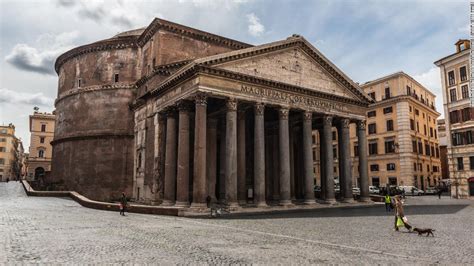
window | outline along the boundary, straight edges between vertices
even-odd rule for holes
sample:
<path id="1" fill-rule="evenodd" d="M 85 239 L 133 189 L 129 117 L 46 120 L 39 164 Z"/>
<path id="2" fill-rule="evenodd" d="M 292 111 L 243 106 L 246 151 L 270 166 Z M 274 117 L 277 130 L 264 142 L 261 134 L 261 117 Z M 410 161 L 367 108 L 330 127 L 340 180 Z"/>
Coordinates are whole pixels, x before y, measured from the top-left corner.
<path id="1" fill-rule="evenodd" d="M 412 119 L 410 119 L 410 128 L 411 130 L 415 130 L 415 121 Z"/>
<path id="2" fill-rule="evenodd" d="M 114 74 L 114 81 L 115 83 L 119 82 L 119 74 L 115 73 L 117 74 Z"/>
<path id="3" fill-rule="evenodd" d="M 153 69 L 156 65 L 156 58 L 153 58 L 152 63 Z"/>
<path id="4" fill-rule="evenodd" d="M 387 131 L 392 131 L 394 130 L 393 125 L 393 120 L 387 120 L 386 123 Z"/>
<path id="5" fill-rule="evenodd" d="M 429 155 L 431 155 L 430 152 L 430 145 L 429 144 L 425 142 L 425 155 L 431 156 Z"/>
<path id="6" fill-rule="evenodd" d="M 453 102 L 457 100 L 456 93 L 456 89 L 451 89 L 450 92 L 450 101 Z"/>
<path id="7" fill-rule="evenodd" d="M 431 154 L 430 152 L 430 154 L 431 156 L 435 156 L 435 150 L 434 146 L 430 145 Z"/>
<path id="8" fill-rule="evenodd" d="M 469 121 L 471 116 L 471 110 L 468 106 L 468 108 L 465 108 L 461 110 L 462 116 L 462 122 Z"/>
<path id="9" fill-rule="evenodd" d="M 386 87 L 385 90 L 385 94 L 384 99 L 389 99 L 391 96 L 390 87 Z"/>
<path id="10" fill-rule="evenodd" d="M 424 126 L 424 134 L 426 137 L 427 133 L 427 128 L 425 124 Z"/>
<path id="11" fill-rule="evenodd" d="M 334 130 L 332 133 L 332 140 L 336 140 L 336 133 Z"/>
<path id="12" fill-rule="evenodd" d="M 333 145 L 333 158 L 336 159 L 338 158 L 337 153 L 338 155 L 337 150 L 337 145 Z"/>
<path id="13" fill-rule="evenodd" d="M 451 123 L 459 123 L 461 119 L 460 120 L 460 116 L 458 110 L 454 110 L 456 111 L 451 111 L 449 114 L 449 119 Z"/>
<path id="14" fill-rule="evenodd" d="M 449 73 L 448 71 L 448 83 L 450 86 L 455 84 L 455 78 L 454 71 L 450 71 Z"/>
<path id="15" fill-rule="evenodd" d="M 436 144 L 435 149 L 435 154 L 436 158 L 439 158 L 440 157 L 440 153 L 439 148 Z"/>
<path id="16" fill-rule="evenodd" d="M 370 166 L 370 171 L 374 172 L 379 171 L 379 165 L 377 164 L 373 164 L 371 165 Z"/>
<path id="17" fill-rule="evenodd" d="M 421 171 L 422 171 L 422 164 L 420 163 L 418 163 L 418 170 Z"/>
<path id="18" fill-rule="evenodd" d="M 387 166 L 387 171 L 394 171 L 396 167 L 395 164 L 396 163 L 388 163 Z"/>
<path id="19" fill-rule="evenodd" d="M 379 177 L 372 177 L 372 186 L 374 186 L 379 187 L 380 186 L 380 182 Z"/>
<path id="20" fill-rule="evenodd" d="M 470 164 L 470 169 L 473 170 L 474 170 L 474 156 L 470 156 L 469 158 Z"/>
<path id="21" fill-rule="evenodd" d="M 376 155 L 378 152 L 377 142 L 373 142 L 369 143 L 369 155 Z"/>
<path id="22" fill-rule="evenodd" d="M 406 86 L 407 94 L 407 95 L 411 95 L 411 87 L 410 86 Z"/>
<path id="23" fill-rule="evenodd" d="M 6 147 L 0 147 L 0 152 L 6 152 Z"/>
<path id="24" fill-rule="evenodd" d="M 434 129 L 434 136 L 436 140 L 437 138 L 437 131 L 438 130 Z"/>
<path id="25" fill-rule="evenodd" d="M 397 185 L 397 178 L 395 177 L 391 177 L 387 178 L 389 179 L 389 185 Z"/>
<path id="26" fill-rule="evenodd" d="M 354 156 L 359 156 L 358 144 L 354 144 Z"/>
<path id="27" fill-rule="evenodd" d="M 423 145 L 421 141 L 418 141 L 418 154 L 423 154 Z"/>
<path id="28" fill-rule="evenodd" d="M 44 150 L 39 150 L 38 153 L 38 157 L 40 158 L 44 158 Z"/>
<path id="29" fill-rule="evenodd" d="M 412 149 L 413 153 L 416 153 L 417 151 L 417 141 L 416 140 L 412 140 Z"/>
<path id="30" fill-rule="evenodd" d="M 44 143 L 45 139 L 44 137 L 40 137 L 40 143 Z"/>
<path id="31" fill-rule="evenodd" d="M 419 122 L 417 120 L 416 124 L 417 132 L 420 132 Z"/>
<path id="32" fill-rule="evenodd" d="M 376 97 L 375 92 L 372 92 L 368 94 L 374 101 Z"/>
<path id="33" fill-rule="evenodd" d="M 439 172 L 439 167 L 437 166 L 433 166 L 433 172 Z"/>
<path id="34" fill-rule="evenodd" d="M 417 164 L 415 163 L 413 163 L 414 169 L 414 171 L 417 171 Z"/>
<path id="35" fill-rule="evenodd" d="M 419 116 L 419 110 L 415 108 L 415 115 Z"/>
<path id="36" fill-rule="evenodd" d="M 394 140 L 386 140 L 385 143 L 385 152 L 386 154 L 390 153 L 394 153 L 395 151 L 395 145 Z"/>
<path id="37" fill-rule="evenodd" d="M 376 115 L 376 111 L 374 110 L 375 111 L 371 111 L 367 113 L 367 116 L 370 117 L 375 117 Z"/>
<path id="38" fill-rule="evenodd" d="M 467 75 L 466 66 L 464 66 L 460 68 L 460 75 L 461 81 L 466 81 L 467 79 Z"/>
<path id="39" fill-rule="evenodd" d="M 462 93 L 462 99 L 466 99 L 469 98 L 469 92 L 468 85 L 464 85 L 461 87 Z"/>
<path id="40" fill-rule="evenodd" d="M 0 158 L 0 165 L 4 165 L 5 161 L 5 159 L 4 158 Z"/>
<path id="41" fill-rule="evenodd" d="M 47 125 L 43 124 L 41 126 L 41 132 L 46 132 L 46 126 Z"/>
<path id="42" fill-rule="evenodd" d="M 315 144 L 316 142 L 316 137 L 314 134 L 312 137 L 312 143 Z"/>
<path id="43" fill-rule="evenodd" d="M 385 114 L 394 112 L 393 111 L 393 108 L 391 107 L 387 107 L 383 109 L 383 113 Z"/>
<path id="44" fill-rule="evenodd" d="M 376 124 L 374 123 L 372 123 L 368 125 L 368 133 L 371 134 L 376 134 Z"/>
<path id="45" fill-rule="evenodd" d="M 464 170 L 463 159 L 462 157 L 458 157 L 457 160 L 458 171 L 459 170 Z"/>
<path id="46" fill-rule="evenodd" d="M 412 106 L 409 106 L 409 112 L 412 112 Z"/>
<path id="47" fill-rule="evenodd" d="M 430 137 L 433 137 L 433 129 L 434 128 L 430 127 Z"/>
<path id="48" fill-rule="evenodd" d="M 427 172 L 431 171 L 430 170 L 430 167 L 427 163 L 426 167 L 427 165 Z"/>

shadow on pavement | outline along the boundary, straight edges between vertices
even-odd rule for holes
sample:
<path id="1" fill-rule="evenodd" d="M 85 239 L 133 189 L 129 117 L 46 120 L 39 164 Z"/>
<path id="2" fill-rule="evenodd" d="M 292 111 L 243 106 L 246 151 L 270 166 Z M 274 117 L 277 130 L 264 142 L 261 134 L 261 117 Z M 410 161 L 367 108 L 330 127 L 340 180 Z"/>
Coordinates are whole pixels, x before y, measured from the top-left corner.
<path id="1" fill-rule="evenodd" d="M 386 212 L 384 204 L 379 206 L 361 208 L 343 208 L 303 210 L 292 210 L 276 213 L 265 213 L 259 214 L 251 213 L 253 214 L 238 213 L 222 216 L 218 219 L 263 219 L 294 218 L 312 218 L 337 217 L 384 216 L 393 216 L 395 212 Z M 452 214 L 456 213 L 468 206 L 467 204 L 458 204 L 456 205 L 419 205 L 405 206 L 404 210 L 407 216 L 418 215 L 429 215 Z"/>

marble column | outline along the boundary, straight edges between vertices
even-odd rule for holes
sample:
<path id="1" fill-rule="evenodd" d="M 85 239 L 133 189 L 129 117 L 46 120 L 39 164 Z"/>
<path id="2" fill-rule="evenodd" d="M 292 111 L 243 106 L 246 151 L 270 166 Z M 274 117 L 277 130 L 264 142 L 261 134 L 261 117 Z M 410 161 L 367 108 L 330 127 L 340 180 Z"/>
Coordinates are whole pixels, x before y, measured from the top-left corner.
<path id="1" fill-rule="evenodd" d="M 246 129 L 245 125 L 246 121 L 246 110 L 238 110 L 238 120 L 237 131 L 238 129 L 237 144 L 238 145 L 237 154 L 238 160 L 237 165 L 237 175 L 238 173 L 237 180 L 238 184 L 237 187 L 238 191 L 237 193 L 239 205 L 243 205 L 247 203 L 246 182 L 246 148 L 245 150 L 246 141 L 245 137 Z"/>
<path id="2" fill-rule="evenodd" d="M 226 156 L 225 151 L 226 151 L 225 138 L 225 119 L 221 118 L 218 126 L 219 130 L 219 170 L 218 174 L 219 182 L 219 202 L 221 203 L 225 203 L 225 161 Z"/>
<path id="3" fill-rule="evenodd" d="M 166 119 L 165 115 L 161 113 L 157 113 L 157 130 L 155 131 L 157 148 L 157 156 L 155 159 L 155 171 L 157 175 L 157 179 L 156 182 L 157 186 L 154 200 L 151 205 L 157 205 L 162 202 L 164 195 L 164 172 L 165 164 L 166 130 Z"/>
<path id="4" fill-rule="evenodd" d="M 290 145 L 290 189 L 291 199 L 292 201 L 296 200 L 295 181 L 295 161 L 294 156 L 295 158 L 294 149 L 294 135 L 295 135 L 293 126 L 292 128 L 291 126 L 290 131 L 289 139 Z"/>
<path id="5" fill-rule="evenodd" d="M 324 132 L 323 128 L 318 129 L 319 145 L 319 159 L 320 179 L 320 189 L 321 187 L 320 199 L 324 200 L 326 197 L 326 188 L 325 181 L 326 177 L 324 160 L 325 156 L 325 147 L 324 136 Z"/>
<path id="6" fill-rule="evenodd" d="M 353 202 L 352 187 L 352 173 L 350 149 L 350 135 L 349 131 L 350 121 L 349 119 L 342 119 L 338 126 L 338 141 L 340 173 L 340 180 L 341 198 L 343 202 Z"/>
<path id="7" fill-rule="evenodd" d="M 257 103 L 255 106 L 254 117 L 255 115 L 254 128 L 254 202 L 257 207 L 263 207 L 267 206 L 266 202 L 265 189 L 265 145 L 264 122 L 264 105 L 261 103 Z"/>
<path id="8" fill-rule="evenodd" d="M 324 199 L 326 203 L 335 203 L 334 173 L 334 162 L 332 140 L 332 122 L 333 118 L 330 116 L 324 116 L 323 119 L 323 138 L 320 143 L 324 142 L 323 149 L 324 147 L 323 156 L 321 159 L 324 169 L 325 177 L 324 175 L 325 195 L 325 199 Z"/>
<path id="9" fill-rule="evenodd" d="M 207 166 L 208 188 L 208 193 L 211 197 L 211 201 L 214 202 L 216 201 L 216 187 L 217 165 L 217 119 L 208 119 L 208 130 L 207 135 L 208 139 L 207 146 Z"/>
<path id="10" fill-rule="evenodd" d="M 164 199 L 161 205 L 167 206 L 171 206 L 175 204 L 176 190 L 176 165 L 177 147 L 176 124 L 176 112 L 174 108 L 169 108 L 166 114 L 167 118 L 166 133 L 166 149 L 165 166 Z"/>
<path id="11" fill-rule="evenodd" d="M 288 124 L 289 114 L 289 109 L 285 108 L 279 108 L 279 153 L 280 157 L 279 159 L 280 171 L 279 175 L 280 177 L 279 181 L 280 189 L 280 205 L 292 205 L 291 200 L 290 189 L 291 185 L 290 180 L 290 167 L 289 144 L 289 128 Z"/>
<path id="12" fill-rule="evenodd" d="M 225 164 L 225 170 L 226 202 L 231 206 L 238 206 L 237 195 L 237 100 L 232 98 L 227 100 L 226 105 L 227 110 L 226 115 L 226 148 L 225 155 L 226 153 Z"/>
<path id="13" fill-rule="evenodd" d="M 190 117 L 189 119 L 190 107 L 189 102 L 182 101 L 178 103 L 179 116 L 178 129 L 178 147 L 177 170 L 177 193 L 176 206 L 186 207 L 189 206 L 189 182 L 190 172 L 189 168 L 190 160 Z"/>
<path id="14" fill-rule="evenodd" d="M 206 146 L 207 112 L 207 95 L 202 93 L 198 93 L 195 98 L 195 122 L 194 155 L 194 159 L 193 198 L 192 207 L 199 208 L 206 207 L 207 188 L 206 175 Z"/>
<path id="15" fill-rule="evenodd" d="M 360 187 L 361 194 L 360 201 L 369 201 L 370 199 L 369 193 L 368 176 L 367 139 L 366 136 L 366 120 L 357 121 L 358 150 L 359 154 L 359 165 Z"/>
<path id="16" fill-rule="evenodd" d="M 312 112 L 304 112 L 303 115 L 303 162 L 304 170 L 303 168 L 304 178 L 304 199 L 306 204 L 315 203 L 314 188 L 313 158 L 312 147 Z"/>

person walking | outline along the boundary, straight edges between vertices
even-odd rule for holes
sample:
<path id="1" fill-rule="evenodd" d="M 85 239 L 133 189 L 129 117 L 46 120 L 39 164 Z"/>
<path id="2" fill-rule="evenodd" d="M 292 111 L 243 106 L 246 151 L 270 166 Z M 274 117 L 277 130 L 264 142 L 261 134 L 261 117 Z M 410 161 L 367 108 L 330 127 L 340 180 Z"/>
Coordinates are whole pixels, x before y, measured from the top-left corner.
<path id="1" fill-rule="evenodd" d="M 119 205 L 120 209 L 120 215 L 125 216 L 126 207 L 127 205 L 127 200 L 126 196 L 124 192 L 122 192 L 122 197 L 121 197 Z"/>
<path id="2" fill-rule="evenodd" d="M 395 231 L 399 231 L 399 228 L 397 224 L 399 223 L 398 220 L 401 219 L 404 227 L 411 232 L 412 226 L 408 224 L 408 221 L 404 214 L 403 205 L 401 204 L 403 204 L 399 196 L 395 196 L 394 198 L 395 206 L 395 212 L 394 229 Z"/>
<path id="3" fill-rule="evenodd" d="M 439 199 L 441 199 L 442 191 L 442 189 L 440 185 L 437 190 L 437 192 Z"/>
<path id="4" fill-rule="evenodd" d="M 390 212 L 391 210 L 391 198 L 389 194 L 387 193 L 384 198 L 386 210 L 386 212 Z"/>

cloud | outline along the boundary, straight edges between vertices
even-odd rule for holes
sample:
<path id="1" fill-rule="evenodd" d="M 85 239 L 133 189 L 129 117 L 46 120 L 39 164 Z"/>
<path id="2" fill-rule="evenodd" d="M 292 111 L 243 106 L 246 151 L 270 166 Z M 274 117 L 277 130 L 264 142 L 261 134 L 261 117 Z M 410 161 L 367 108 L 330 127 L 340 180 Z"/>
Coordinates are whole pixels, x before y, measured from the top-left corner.
<path id="1" fill-rule="evenodd" d="M 57 0 L 57 4 L 60 6 L 65 7 L 70 7 L 74 6 L 76 2 L 73 0 Z"/>
<path id="2" fill-rule="evenodd" d="M 458 28 L 458 32 L 465 33 L 465 34 L 469 34 L 470 32 L 470 24 L 465 24 L 467 25 Z"/>
<path id="3" fill-rule="evenodd" d="M 0 103 L 21 104 L 44 106 L 51 107 L 55 101 L 51 98 L 47 97 L 42 93 L 27 93 L 19 92 L 3 88 L 0 88 Z"/>
<path id="4" fill-rule="evenodd" d="M 249 23 L 248 27 L 248 31 L 252 36 L 256 37 L 261 36 L 261 34 L 265 31 L 265 27 L 260 23 L 260 19 L 253 13 L 251 13 L 247 15 L 248 23 Z"/>
<path id="5" fill-rule="evenodd" d="M 5 60 L 16 68 L 25 71 L 33 72 L 46 75 L 55 75 L 54 68 L 54 62 L 58 55 L 71 48 L 72 41 L 78 36 L 77 32 L 67 32 L 55 36 L 51 34 L 44 34 L 38 37 L 36 42 L 39 46 L 44 47 L 39 49 L 23 43 L 17 44 L 13 47 L 12 51 L 5 58 Z"/>

